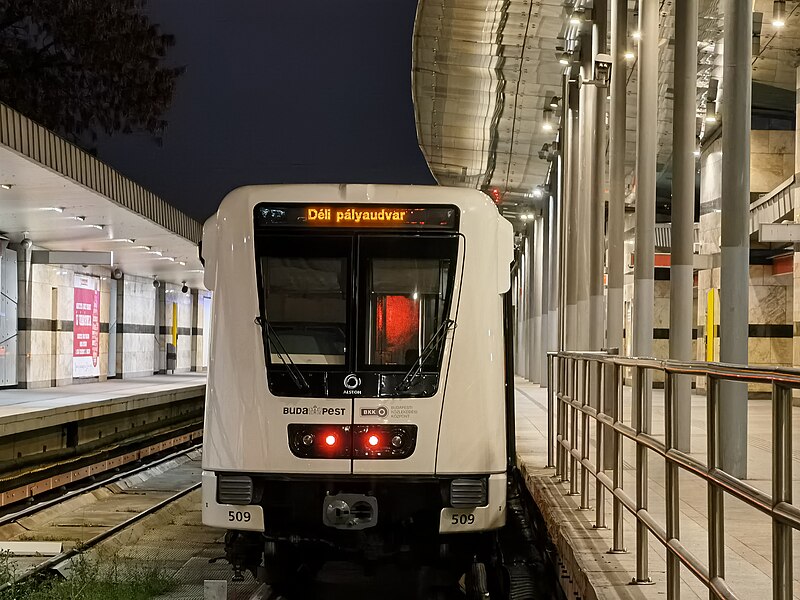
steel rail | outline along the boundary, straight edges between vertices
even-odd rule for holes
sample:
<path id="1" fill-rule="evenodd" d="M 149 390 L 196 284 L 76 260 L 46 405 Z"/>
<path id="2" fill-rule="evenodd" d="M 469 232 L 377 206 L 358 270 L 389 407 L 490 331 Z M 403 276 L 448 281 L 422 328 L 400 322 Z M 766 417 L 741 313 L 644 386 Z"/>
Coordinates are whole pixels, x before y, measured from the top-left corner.
<path id="1" fill-rule="evenodd" d="M 195 490 L 200 488 L 201 483 L 197 482 L 124 521 L 115 525 L 85 541 L 78 547 L 74 547 L 48 559 L 29 569 L 5 584 L 0 585 L 0 592 L 10 589 L 24 581 L 80 554 L 122 531 L 146 517 L 160 510 Z"/>
<path id="2" fill-rule="evenodd" d="M 689 362 L 648 358 L 628 358 L 591 352 L 550 352 L 548 356 L 548 387 L 553 386 L 554 406 L 548 404 L 548 428 L 555 426 L 556 430 L 547 434 L 555 445 L 556 472 L 565 482 L 566 460 L 570 461 L 570 493 L 581 493 L 581 507 L 588 503 L 588 481 L 592 476 L 597 483 L 595 497 L 596 504 L 604 503 L 604 490 L 610 492 L 614 508 L 614 552 L 624 551 L 620 512 L 624 507 L 637 521 L 637 539 L 644 531 L 652 534 L 667 550 L 667 600 L 680 598 L 680 579 L 675 570 L 680 562 L 707 588 L 712 597 L 729 600 L 739 598 L 724 579 L 724 498 L 727 493 L 771 518 L 773 527 L 773 599 L 788 600 L 792 594 L 792 529 L 800 530 L 800 509 L 792 504 L 791 441 L 792 389 L 800 389 L 800 370 L 783 368 L 767 369 L 718 363 Z M 763 492 L 720 468 L 718 451 L 720 398 L 719 383 L 728 380 L 772 384 L 773 458 L 773 494 Z M 706 482 L 709 490 L 708 566 L 681 543 L 676 520 L 680 518 L 676 471 L 666 474 L 667 527 L 662 526 L 647 510 L 646 496 L 640 497 L 641 490 L 646 488 L 640 470 L 636 474 L 637 498 L 632 497 L 622 489 L 622 441 L 625 437 L 635 443 L 640 463 L 646 468 L 646 452 L 651 451 L 664 458 L 667 469 L 682 469 Z M 706 377 L 709 394 L 707 427 L 708 461 L 704 464 L 674 446 L 677 439 L 674 417 L 675 404 L 673 379 L 677 374 Z M 641 415 L 634 428 L 621 422 L 621 373 L 622 368 L 635 368 L 634 377 L 645 381 L 645 372 L 659 370 L 665 374 L 665 442 L 648 432 Z M 613 416 L 590 406 L 587 379 L 592 363 L 610 367 L 614 385 L 602 387 L 602 393 L 616 395 L 597 406 L 612 408 Z M 592 433 L 586 419 L 595 419 L 595 437 L 602 425 L 610 429 L 614 459 L 610 465 L 599 468 L 589 460 L 587 448 Z M 649 582 L 646 549 L 637 544 L 635 583 Z M 639 415 L 648 414 L 649 407 L 644 405 L 647 394 L 640 387 L 632 401 L 639 404 Z M 578 420 L 583 421 L 579 439 L 577 425 Z M 579 467 L 581 490 L 576 490 Z M 605 469 L 613 469 L 613 478 L 605 474 Z M 604 441 L 594 438 L 596 448 Z M 597 505 L 596 515 L 605 512 Z"/>
<path id="3" fill-rule="evenodd" d="M 152 462 L 147 463 L 133 469 L 115 474 L 108 478 L 71 491 L 49 500 L 41 502 L 18 511 L 0 516 L 0 526 L 7 524 L 69 500 L 80 495 L 87 493 L 163 464 L 180 456 L 185 455 L 202 447 L 198 444 L 168 455 Z"/>

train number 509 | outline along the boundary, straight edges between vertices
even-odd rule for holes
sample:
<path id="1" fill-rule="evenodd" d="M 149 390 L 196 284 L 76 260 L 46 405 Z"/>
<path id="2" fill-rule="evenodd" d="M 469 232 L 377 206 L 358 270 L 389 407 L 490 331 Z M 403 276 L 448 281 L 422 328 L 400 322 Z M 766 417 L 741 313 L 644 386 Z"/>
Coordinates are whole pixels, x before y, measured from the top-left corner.
<path id="1" fill-rule="evenodd" d="M 249 522 L 251 519 L 251 515 L 249 511 L 228 511 L 228 522 Z"/>
<path id="2" fill-rule="evenodd" d="M 453 514 L 451 518 L 451 525 L 470 525 L 474 524 L 475 520 L 475 514 Z"/>

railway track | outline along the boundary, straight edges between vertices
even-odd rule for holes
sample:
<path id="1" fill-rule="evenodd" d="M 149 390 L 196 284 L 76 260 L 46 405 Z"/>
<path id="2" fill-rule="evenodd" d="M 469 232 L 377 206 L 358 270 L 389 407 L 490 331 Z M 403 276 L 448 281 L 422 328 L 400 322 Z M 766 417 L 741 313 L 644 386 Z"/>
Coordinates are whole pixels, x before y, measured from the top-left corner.
<path id="1" fill-rule="evenodd" d="M 60 496 L 0 517 L 0 529 L 24 532 L 16 537 L 27 541 L 50 538 L 54 529 L 63 531 L 65 540 L 71 544 L 56 555 L 43 559 L 39 558 L 13 578 L 0 586 L 0 593 L 34 577 L 56 570 L 80 553 L 92 549 L 184 497 L 199 487 L 199 446 L 193 446 L 170 454 L 150 463 L 99 482 L 95 482 Z M 170 471 L 183 467 L 183 472 L 173 486 L 162 480 L 168 479 Z M 108 523 L 109 507 L 102 506 L 105 499 L 118 506 L 112 508 L 116 522 Z M 62 507 L 84 506 L 82 512 Z M 158 481 L 148 490 L 148 483 L 161 477 L 162 481 Z M 123 496 L 122 502 L 115 502 L 115 496 Z M 103 488 L 107 488 L 106 493 L 95 496 Z M 95 507 L 96 517 L 91 514 L 90 507 Z M 127 491 L 134 492 L 125 498 Z M 135 498 L 136 502 L 129 502 L 130 498 Z M 76 511 L 79 519 L 76 525 Z"/>

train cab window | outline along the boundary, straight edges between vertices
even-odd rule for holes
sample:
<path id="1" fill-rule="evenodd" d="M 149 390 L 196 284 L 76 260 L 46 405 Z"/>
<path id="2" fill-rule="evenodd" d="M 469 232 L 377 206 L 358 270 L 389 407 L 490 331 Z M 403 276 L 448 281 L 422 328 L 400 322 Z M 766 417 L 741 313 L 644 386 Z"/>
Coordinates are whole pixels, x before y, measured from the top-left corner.
<path id="1" fill-rule="evenodd" d="M 365 304 L 366 354 L 364 363 L 366 368 L 385 368 L 405 370 L 416 362 L 448 317 L 454 277 L 454 268 L 458 243 L 456 238 L 421 238 L 363 238 L 360 248 L 362 279 L 366 293 Z M 436 348 L 422 367 L 436 368 L 440 364 L 441 348 Z"/>
<path id="2" fill-rule="evenodd" d="M 341 366 L 346 363 L 346 343 L 348 328 L 348 293 L 350 244 L 336 238 L 328 240 L 315 240 L 314 244 L 302 243 L 295 239 L 273 238 L 267 246 L 265 255 L 260 258 L 263 300 L 266 324 L 265 337 L 268 341 L 270 364 L 282 364 L 288 356 L 295 365 L 314 365 Z"/>

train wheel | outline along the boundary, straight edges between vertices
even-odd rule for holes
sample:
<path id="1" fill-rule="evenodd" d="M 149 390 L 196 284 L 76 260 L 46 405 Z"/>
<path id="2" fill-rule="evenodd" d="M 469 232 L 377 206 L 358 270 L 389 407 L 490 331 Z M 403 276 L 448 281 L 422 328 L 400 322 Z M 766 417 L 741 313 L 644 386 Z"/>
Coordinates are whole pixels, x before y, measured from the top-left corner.
<path id="1" fill-rule="evenodd" d="M 490 596 L 488 585 L 488 581 L 485 564 L 480 562 L 474 562 L 466 576 L 466 590 L 468 600 L 489 600 Z"/>

